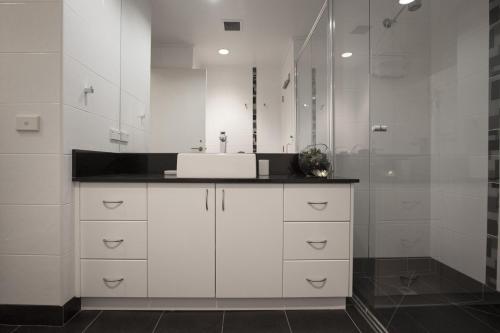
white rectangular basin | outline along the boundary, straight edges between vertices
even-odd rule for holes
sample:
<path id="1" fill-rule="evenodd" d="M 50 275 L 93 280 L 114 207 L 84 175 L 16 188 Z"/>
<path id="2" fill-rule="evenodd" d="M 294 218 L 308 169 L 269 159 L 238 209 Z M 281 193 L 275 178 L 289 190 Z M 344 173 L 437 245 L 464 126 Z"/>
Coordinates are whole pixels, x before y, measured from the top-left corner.
<path id="1" fill-rule="evenodd" d="M 256 154 L 222 154 L 200 153 L 179 153 L 177 157 L 177 178 L 256 178 Z"/>

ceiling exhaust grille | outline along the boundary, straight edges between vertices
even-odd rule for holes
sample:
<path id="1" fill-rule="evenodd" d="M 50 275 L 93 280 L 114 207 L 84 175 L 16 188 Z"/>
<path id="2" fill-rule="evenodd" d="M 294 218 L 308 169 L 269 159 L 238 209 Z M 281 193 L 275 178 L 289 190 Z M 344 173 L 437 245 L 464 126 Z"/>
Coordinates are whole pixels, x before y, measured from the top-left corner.
<path id="1" fill-rule="evenodd" d="M 234 21 L 224 21 L 224 30 L 227 31 L 240 31 L 241 29 L 241 23 L 240 21 L 236 21 L 232 20 Z"/>

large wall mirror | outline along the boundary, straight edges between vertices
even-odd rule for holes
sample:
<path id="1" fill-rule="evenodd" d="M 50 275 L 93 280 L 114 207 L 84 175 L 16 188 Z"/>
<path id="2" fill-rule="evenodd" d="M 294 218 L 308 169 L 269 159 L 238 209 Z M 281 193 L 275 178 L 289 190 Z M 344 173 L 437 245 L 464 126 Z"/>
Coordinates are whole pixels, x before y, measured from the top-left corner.
<path id="1" fill-rule="evenodd" d="M 151 106 L 150 152 L 201 152 L 216 153 L 221 151 L 220 139 L 222 131 L 227 138 L 227 153 L 293 153 L 305 145 L 316 143 L 329 143 L 327 60 L 328 44 L 328 7 L 324 0 L 192 0 L 164 0 L 153 2 L 152 37 Z"/>

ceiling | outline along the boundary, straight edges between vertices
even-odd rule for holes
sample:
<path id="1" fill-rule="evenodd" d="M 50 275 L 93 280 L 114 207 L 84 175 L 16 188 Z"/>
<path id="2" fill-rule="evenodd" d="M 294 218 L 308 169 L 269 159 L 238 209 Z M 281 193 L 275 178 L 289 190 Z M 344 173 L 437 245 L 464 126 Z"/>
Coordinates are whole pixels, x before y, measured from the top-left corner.
<path id="1" fill-rule="evenodd" d="M 202 66 L 219 65 L 241 65 L 254 64 L 265 65 L 278 64 L 283 61 L 291 38 L 307 36 L 325 0 L 153 0 L 152 34 L 153 46 L 159 46 L 163 44 L 175 44 L 192 45 L 197 63 Z M 223 20 L 241 20 L 241 32 L 225 32 L 223 28 Z M 216 52 L 222 48 L 230 49 L 231 53 L 227 56 L 221 56 Z"/>

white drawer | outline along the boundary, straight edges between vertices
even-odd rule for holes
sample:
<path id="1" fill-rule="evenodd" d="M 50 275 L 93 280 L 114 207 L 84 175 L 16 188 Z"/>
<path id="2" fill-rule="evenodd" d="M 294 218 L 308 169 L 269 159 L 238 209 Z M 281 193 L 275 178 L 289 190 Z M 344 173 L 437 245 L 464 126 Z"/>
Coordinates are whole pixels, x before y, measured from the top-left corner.
<path id="1" fill-rule="evenodd" d="M 81 260 L 81 297 L 147 297 L 147 260 Z"/>
<path id="2" fill-rule="evenodd" d="M 315 222 L 292 222 L 294 223 L 287 222 L 284 228 L 284 258 L 288 260 L 321 259 L 349 259 L 350 249 L 350 231 L 348 222 L 335 222 L 331 223 Z"/>
<path id="3" fill-rule="evenodd" d="M 284 279 L 283 283 L 284 297 L 347 297 L 349 294 L 349 260 L 336 260 L 332 261 L 284 261 Z"/>
<path id="4" fill-rule="evenodd" d="M 284 187 L 284 217 L 285 221 L 350 221 L 351 200 L 350 185 L 346 184 L 327 185 L 321 184 L 292 185 L 286 184 Z"/>
<path id="5" fill-rule="evenodd" d="M 146 184 L 126 184 L 122 183 L 118 184 L 112 183 L 82 183 L 80 195 L 80 220 L 138 220 L 140 221 L 147 220 L 147 188 Z"/>
<path id="6" fill-rule="evenodd" d="M 84 221 L 80 223 L 81 251 L 81 258 L 94 259 L 147 259 L 147 222 L 118 222 L 90 221 Z"/>

